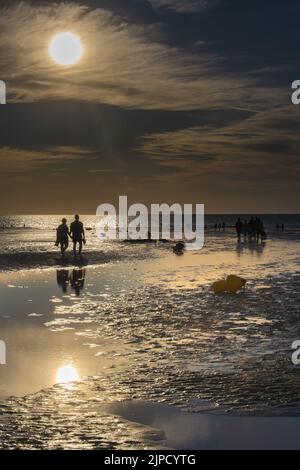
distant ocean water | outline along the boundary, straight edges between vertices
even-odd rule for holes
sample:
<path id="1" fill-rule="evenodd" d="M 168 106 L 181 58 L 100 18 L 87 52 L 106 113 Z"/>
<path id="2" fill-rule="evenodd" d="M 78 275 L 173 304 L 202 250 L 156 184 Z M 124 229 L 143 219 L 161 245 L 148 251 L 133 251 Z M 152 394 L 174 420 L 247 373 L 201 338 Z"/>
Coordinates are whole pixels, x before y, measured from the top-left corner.
<path id="1" fill-rule="evenodd" d="M 26 228 L 45 229 L 43 230 L 56 228 L 62 217 L 67 217 L 69 222 L 73 219 L 73 215 L 60 214 L 62 215 L 12 215 L 0 216 L 0 228 L 24 228 L 24 224 Z M 272 229 L 277 223 L 284 224 L 290 228 L 295 228 L 300 227 L 300 214 L 258 214 L 258 215 L 263 221 L 266 227 L 267 228 Z M 224 222 L 229 227 L 234 225 L 239 216 L 242 220 L 248 219 L 252 216 L 256 216 L 257 214 L 206 214 L 205 217 L 205 222 L 208 226 L 212 226 L 216 223 L 220 223 Z M 81 219 L 87 227 L 94 227 L 98 219 L 95 215 L 82 215 Z"/>

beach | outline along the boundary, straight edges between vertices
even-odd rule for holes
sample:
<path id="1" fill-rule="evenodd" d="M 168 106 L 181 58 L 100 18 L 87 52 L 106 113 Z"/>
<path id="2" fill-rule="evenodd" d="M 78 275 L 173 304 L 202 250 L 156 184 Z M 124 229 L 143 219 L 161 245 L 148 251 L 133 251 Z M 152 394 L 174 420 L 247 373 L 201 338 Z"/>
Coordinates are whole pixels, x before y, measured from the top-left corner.
<path id="1" fill-rule="evenodd" d="M 211 215 L 206 218 L 207 226 L 204 249 L 175 256 L 171 243 L 135 244 L 98 240 L 95 233 L 93 216 L 81 217 L 88 230 L 83 262 L 74 265 L 70 249 L 63 264 L 54 245 L 56 226 L 60 216 L 17 216 L 0 218 L 0 337 L 7 345 L 7 364 L 0 366 L 0 391 L 1 401 L 0 440 L 2 448 L 51 449 L 102 449 L 299 448 L 300 432 L 299 367 L 292 363 L 292 343 L 299 338 L 299 262 L 300 216 L 278 215 L 263 216 L 268 237 L 264 243 L 237 241 L 233 225 L 236 217 Z M 210 285 L 229 274 L 235 274 L 247 279 L 246 286 L 237 294 L 214 294 Z M 77 375 L 76 379 L 58 383 L 67 366 Z M 214 231 L 212 223 L 225 219 L 226 231 Z M 275 229 L 277 220 L 285 224 L 284 233 Z"/>

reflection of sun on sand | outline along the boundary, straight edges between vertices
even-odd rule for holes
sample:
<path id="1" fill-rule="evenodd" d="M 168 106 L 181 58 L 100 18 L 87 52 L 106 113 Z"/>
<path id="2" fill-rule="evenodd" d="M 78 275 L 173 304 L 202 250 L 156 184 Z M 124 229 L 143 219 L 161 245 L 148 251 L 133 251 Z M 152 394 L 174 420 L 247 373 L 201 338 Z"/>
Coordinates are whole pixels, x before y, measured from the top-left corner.
<path id="1" fill-rule="evenodd" d="M 148 262 L 146 267 L 145 278 L 146 283 L 151 284 L 157 284 L 157 279 L 159 278 L 162 286 L 174 289 L 196 289 L 203 285 L 212 283 L 217 279 L 228 274 L 234 269 L 238 272 L 243 272 L 243 262 L 237 256 L 236 252 L 219 252 L 215 253 L 193 252 L 186 252 L 183 257 L 178 257 L 171 255 Z M 250 258 L 250 263 L 255 264 Z M 249 263 L 249 258 L 246 262 Z"/>
<path id="2" fill-rule="evenodd" d="M 254 289 L 269 289 L 269 283 L 263 280 L 274 279 L 284 271 L 285 275 L 289 273 L 294 273 L 297 268 L 295 254 L 298 248 L 296 243 L 291 240 L 287 243 L 271 239 L 258 256 L 255 249 L 245 247 L 240 251 L 240 245 L 224 239 L 221 245 L 214 240 L 208 239 L 204 248 L 199 251 L 186 251 L 182 257 L 163 253 L 139 267 L 139 276 L 143 274 L 143 281 L 149 285 L 158 285 L 163 288 L 176 290 L 185 289 L 200 289 L 205 287 L 210 291 L 213 283 L 230 275 L 236 275 L 247 280 L 246 292 Z M 281 262 L 284 257 L 285 263 Z"/>

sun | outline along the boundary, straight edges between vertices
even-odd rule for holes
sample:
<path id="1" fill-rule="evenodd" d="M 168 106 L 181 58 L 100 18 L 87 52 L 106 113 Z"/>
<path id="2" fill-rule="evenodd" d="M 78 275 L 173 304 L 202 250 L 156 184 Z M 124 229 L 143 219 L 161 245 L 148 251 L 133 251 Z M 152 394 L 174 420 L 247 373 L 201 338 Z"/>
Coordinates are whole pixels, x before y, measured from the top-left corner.
<path id="1" fill-rule="evenodd" d="M 71 32 L 63 32 L 54 36 L 51 41 L 49 47 L 49 53 L 54 62 L 59 65 L 66 66 L 70 66 L 75 64 L 79 61 L 82 56 L 84 51 L 84 47 L 79 36 Z"/>
<path id="2" fill-rule="evenodd" d="M 79 380 L 79 375 L 77 369 L 72 365 L 66 365 L 61 367 L 57 370 L 56 377 L 56 383 L 66 383 L 75 382 Z"/>

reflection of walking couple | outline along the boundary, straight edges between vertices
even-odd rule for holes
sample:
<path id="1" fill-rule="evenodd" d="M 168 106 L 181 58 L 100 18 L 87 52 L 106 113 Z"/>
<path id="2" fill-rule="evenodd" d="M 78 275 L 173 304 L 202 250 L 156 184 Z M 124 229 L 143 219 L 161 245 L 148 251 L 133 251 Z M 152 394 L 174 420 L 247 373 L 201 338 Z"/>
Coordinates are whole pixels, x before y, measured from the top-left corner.
<path id="1" fill-rule="evenodd" d="M 60 285 L 63 291 L 63 292 L 67 292 L 68 285 L 70 284 L 72 289 L 74 289 L 77 296 L 81 295 L 80 294 L 80 291 L 83 289 L 85 280 L 86 271 L 81 269 L 74 269 L 70 272 L 69 270 L 64 269 L 61 269 L 57 270 L 57 281 L 58 285 Z"/>
<path id="2" fill-rule="evenodd" d="M 60 246 L 62 257 L 69 246 L 69 242 L 68 236 L 72 239 L 73 243 L 73 252 L 75 257 L 77 257 L 76 249 L 78 243 L 78 251 L 80 258 L 82 251 L 82 244 L 87 242 L 85 240 L 85 235 L 83 223 L 79 221 L 79 215 L 76 214 L 73 221 L 70 226 L 70 231 L 67 223 L 67 219 L 65 218 L 62 219 L 62 223 L 58 226 L 57 231 L 57 236 L 55 245 Z"/>

